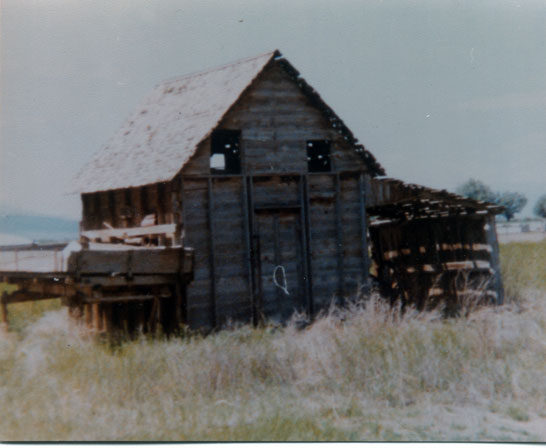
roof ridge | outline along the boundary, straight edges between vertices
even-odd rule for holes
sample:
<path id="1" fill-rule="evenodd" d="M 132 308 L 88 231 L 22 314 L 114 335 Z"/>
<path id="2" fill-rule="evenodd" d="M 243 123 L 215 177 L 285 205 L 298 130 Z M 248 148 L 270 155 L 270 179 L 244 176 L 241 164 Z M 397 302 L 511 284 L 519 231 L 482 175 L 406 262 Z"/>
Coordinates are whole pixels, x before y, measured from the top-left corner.
<path id="1" fill-rule="evenodd" d="M 250 57 L 238 59 L 224 64 L 210 67 L 206 69 L 192 72 L 186 74 L 165 79 L 159 83 L 156 87 L 169 83 L 183 80 L 189 78 L 207 74 L 211 72 L 217 71 L 239 64 L 250 61 L 270 55 L 273 57 L 278 57 L 283 56 L 278 49 L 274 49 L 276 50 L 266 52 Z"/>

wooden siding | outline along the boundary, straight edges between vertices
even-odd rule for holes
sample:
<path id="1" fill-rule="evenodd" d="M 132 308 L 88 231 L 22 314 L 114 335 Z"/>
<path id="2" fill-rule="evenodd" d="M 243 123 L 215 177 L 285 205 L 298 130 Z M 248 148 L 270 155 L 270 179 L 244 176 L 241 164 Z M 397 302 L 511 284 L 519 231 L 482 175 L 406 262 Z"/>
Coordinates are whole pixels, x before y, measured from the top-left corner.
<path id="1" fill-rule="evenodd" d="M 185 227 L 184 245 L 197 248 L 195 257 L 194 280 L 188 287 L 187 294 L 188 307 L 187 312 L 189 323 L 195 327 L 222 325 L 227 319 L 240 320 L 250 314 L 250 288 L 247 265 L 247 252 L 245 242 L 245 233 L 244 210 L 245 202 L 242 177 L 227 177 L 225 178 L 212 178 L 184 179 L 183 200 Z"/>
<path id="2" fill-rule="evenodd" d="M 443 302 L 447 313 L 457 312 L 463 296 L 471 293 L 483 301 L 485 296 L 490 303 L 502 303 L 503 297 L 502 285 L 500 279 L 496 239 L 490 234 L 494 231 L 493 218 L 486 215 L 473 215 L 465 217 L 443 217 L 418 219 L 402 222 L 392 221 L 370 226 L 373 256 L 378 272 L 378 278 L 382 286 L 382 292 L 386 297 L 399 298 L 405 302 L 414 304 L 420 309 L 435 306 Z"/>
<path id="3" fill-rule="evenodd" d="M 157 224 L 168 224 L 175 223 L 177 204 L 177 182 L 155 184 L 141 187 L 86 194 L 82 194 L 82 230 L 97 230 L 106 228 L 105 222 L 115 228 L 125 228 L 138 227 L 145 215 L 156 213 Z"/>
<path id="4" fill-rule="evenodd" d="M 362 174 L 357 172 L 339 174 L 325 173 L 305 175 L 280 175 L 183 177 L 182 199 L 185 228 L 184 245 L 196 248 L 194 281 L 187 286 L 187 310 L 188 322 L 192 328 L 220 326 L 229 320 L 249 322 L 259 320 L 285 321 L 296 309 L 313 315 L 330 304 L 334 300 L 356 295 L 358 287 L 367 284 L 367 250 L 365 234 L 364 192 L 360 189 Z M 274 283 L 287 286 L 285 290 Z"/>
<path id="5" fill-rule="evenodd" d="M 353 170 L 357 167 L 366 171 L 365 163 L 343 136 L 335 131 L 318 109 L 310 104 L 309 100 L 282 68 L 275 64 L 271 64 L 224 118 L 217 128 L 230 129 L 237 129 L 242 131 L 240 143 L 243 173 L 247 174 L 292 172 L 307 173 L 306 141 L 310 140 L 327 139 L 331 142 L 332 171 Z M 183 174 L 187 175 L 191 174 L 208 175 L 210 171 L 210 139 L 205 139 L 193 157 L 183 169 Z"/>

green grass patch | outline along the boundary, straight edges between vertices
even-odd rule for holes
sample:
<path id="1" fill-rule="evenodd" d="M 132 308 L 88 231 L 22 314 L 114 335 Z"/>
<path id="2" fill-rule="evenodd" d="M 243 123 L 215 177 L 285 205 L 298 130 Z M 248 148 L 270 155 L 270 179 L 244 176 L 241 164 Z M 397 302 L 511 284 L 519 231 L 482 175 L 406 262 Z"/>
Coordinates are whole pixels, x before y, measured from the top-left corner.
<path id="1" fill-rule="evenodd" d="M 9 329 L 13 332 L 20 332 L 28 325 L 42 317 L 45 312 L 58 310 L 61 309 L 60 298 L 54 298 L 52 299 L 8 304 L 8 309 Z M 10 292 L 15 291 L 18 287 L 4 283 L 0 283 L 0 295 L 5 291 Z"/>
<path id="2" fill-rule="evenodd" d="M 527 289 L 531 288 L 546 291 L 546 239 L 538 243 L 525 242 L 504 244 L 500 245 L 500 253 L 501 269 L 507 301 L 513 300 L 518 301 Z"/>

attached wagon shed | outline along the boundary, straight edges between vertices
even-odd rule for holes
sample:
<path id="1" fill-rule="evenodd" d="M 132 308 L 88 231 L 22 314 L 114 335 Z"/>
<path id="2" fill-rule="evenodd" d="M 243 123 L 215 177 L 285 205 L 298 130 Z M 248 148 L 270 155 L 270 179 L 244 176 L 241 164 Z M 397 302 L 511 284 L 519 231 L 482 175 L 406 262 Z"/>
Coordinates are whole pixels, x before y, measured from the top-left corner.
<path id="1" fill-rule="evenodd" d="M 372 179 L 368 185 L 368 212 L 370 219 L 369 229 L 373 258 L 376 268 L 376 276 L 381 286 L 381 291 L 384 296 L 416 305 L 420 309 L 445 304 L 447 313 L 455 313 L 462 306 L 470 306 L 479 303 L 502 304 L 504 294 L 500 275 L 499 254 L 495 225 L 495 215 L 503 212 L 503 208 L 495 205 L 462 197 L 443 190 L 436 190 L 392 179 Z"/>

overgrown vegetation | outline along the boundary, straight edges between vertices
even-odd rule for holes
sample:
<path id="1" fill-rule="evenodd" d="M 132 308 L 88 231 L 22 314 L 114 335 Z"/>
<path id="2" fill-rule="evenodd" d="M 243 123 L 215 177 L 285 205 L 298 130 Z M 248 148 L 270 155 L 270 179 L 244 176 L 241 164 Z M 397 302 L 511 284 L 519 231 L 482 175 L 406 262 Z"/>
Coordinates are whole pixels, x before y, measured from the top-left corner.
<path id="1" fill-rule="evenodd" d="M 524 300 L 527 290 L 532 289 L 546 291 L 546 239 L 538 243 L 526 242 L 505 244 L 500 246 L 501 264 L 501 268 L 506 298 L 507 302 L 516 302 Z"/>
<path id="2" fill-rule="evenodd" d="M 506 290 L 520 291 L 505 307 L 479 309 L 464 319 L 440 319 L 437 314 L 400 313 L 375 297 L 348 310 L 333 310 L 304 330 L 297 330 L 294 324 L 282 329 L 243 327 L 202 338 L 159 340 L 143 339 L 113 347 L 99 342 L 67 321 L 65 310 L 54 310 L 0 338 L 0 439 L 8 440 L 544 440 L 546 383 L 546 283 L 544 266 L 546 244 L 512 244 L 501 247 Z"/>

